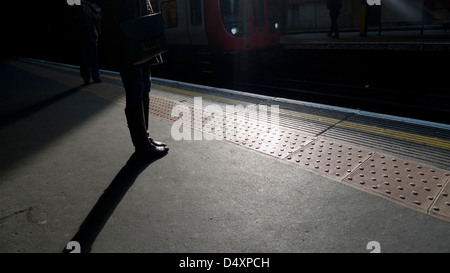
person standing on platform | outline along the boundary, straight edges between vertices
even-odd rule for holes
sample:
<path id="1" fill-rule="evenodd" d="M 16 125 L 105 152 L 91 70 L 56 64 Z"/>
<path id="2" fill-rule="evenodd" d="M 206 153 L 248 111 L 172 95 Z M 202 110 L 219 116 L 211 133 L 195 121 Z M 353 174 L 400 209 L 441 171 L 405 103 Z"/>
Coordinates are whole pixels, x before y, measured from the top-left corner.
<path id="1" fill-rule="evenodd" d="M 80 73 L 85 85 L 90 84 L 91 75 L 94 82 L 97 83 L 101 82 L 99 70 L 98 51 L 98 42 L 99 32 L 98 28 L 101 18 L 101 11 L 97 4 L 92 1 L 82 0 L 81 5 L 77 6 L 75 17 L 76 41 L 80 50 L 81 56 Z"/>
<path id="2" fill-rule="evenodd" d="M 342 3 L 341 0 L 328 0 L 327 3 L 327 8 L 330 12 L 331 22 L 330 32 L 329 32 L 328 36 L 334 38 L 339 38 L 339 32 L 338 25 L 337 21 L 340 14 L 340 11 L 342 7 Z"/>
<path id="3" fill-rule="evenodd" d="M 165 155 L 169 150 L 166 144 L 161 142 L 156 141 L 149 137 L 148 125 L 149 121 L 149 105 L 151 85 L 151 65 L 154 60 L 142 64 L 138 65 L 120 66 L 119 70 L 125 91 L 126 103 L 124 110 L 131 138 L 132 143 L 135 148 L 135 154 L 142 159 L 152 159 L 152 158 Z M 131 20 L 150 14 L 152 10 L 151 4 L 149 0 L 105 0 L 100 2 L 103 11 L 111 12 L 110 16 L 120 23 Z M 108 25 L 103 25 L 105 32 Z"/>
<path id="4" fill-rule="evenodd" d="M 367 20 L 367 0 L 361 0 L 360 3 L 360 36 L 365 37 L 367 36 L 368 27 Z"/>

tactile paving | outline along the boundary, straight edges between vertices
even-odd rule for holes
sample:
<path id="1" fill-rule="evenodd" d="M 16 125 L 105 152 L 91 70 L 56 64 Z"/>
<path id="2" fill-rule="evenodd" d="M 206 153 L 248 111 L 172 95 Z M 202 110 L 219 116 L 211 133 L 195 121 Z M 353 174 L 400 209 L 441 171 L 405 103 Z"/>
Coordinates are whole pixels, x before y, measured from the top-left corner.
<path id="1" fill-rule="evenodd" d="M 173 117 L 172 115 L 172 111 L 175 107 L 175 106 L 179 104 L 178 102 L 165 99 L 157 97 L 151 96 L 150 101 L 149 113 L 157 117 L 173 122 L 179 119 L 179 117 Z"/>
<path id="2" fill-rule="evenodd" d="M 235 143 L 240 144 L 247 141 L 255 135 L 256 135 L 262 131 L 266 130 L 258 127 L 258 123 L 255 119 L 247 118 L 240 116 L 236 114 L 230 117 L 225 118 L 223 123 L 223 127 L 225 131 L 224 139 Z"/>
<path id="3" fill-rule="evenodd" d="M 291 162 L 320 173 L 328 177 L 339 180 L 349 174 L 373 154 L 367 150 L 323 139 L 318 139 L 313 141 L 286 158 L 287 161 Z"/>
<path id="4" fill-rule="evenodd" d="M 436 199 L 435 203 L 431 206 L 429 213 L 434 216 L 441 219 L 448 221 L 450 221 L 450 195 L 449 197 L 450 191 L 450 177 L 443 189 L 439 194 Z"/>
<path id="5" fill-rule="evenodd" d="M 270 129 L 262 133 L 256 135 L 246 140 L 241 143 L 242 145 L 256 150 L 276 157 L 282 159 L 292 154 L 305 145 L 306 145 L 316 138 L 309 136 L 300 134 L 295 132 L 289 131 L 282 129 L 278 128 L 271 130 Z"/>
<path id="6" fill-rule="evenodd" d="M 353 172 L 342 181 L 393 201 L 399 202 L 406 206 L 410 207 L 423 212 L 427 212 L 442 190 L 448 178 L 449 173 L 443 170 L 417 163 L 386 155 L 376 153 L 364 162 Z"/>
<path id="7" fill-rule="evenodd" d="M 99 85 L 94 85 L 92 84 L 84 87 L 83 91 L 84 90 L 94 94 L 98 96 L 108 100 L 119 104 L 125 106 L 126 103 L 125 98 L 125 91 L 121 88 L 116 85 L 105 83 L 103 83 Z"/>
<path id="8" fill-rule="evenodd" d="M 328 177 L 334 180 L 376 195 L 405 206 L 450 222 L 450 176 L 449 171 L 375 152 L 354 146 L 308 135 L 289 129 L 273 126 L 269 123 L 262 123 L 253 118 L 245 117 L 238 113 L 230 117 L 223 116 L 223 123 L 209 122 L 212 117 L 204 114 L 203 109 L 196 109 L 191 104 L 155 97 L 151 97 L 150 114 L 174 122 L 181 117 L 172 117 L 172 110 L 175 106 L 180 105 L 190 112 L 193 129 L 208 133 L 222 130 L 223 139 L 275 157 Z M 202 116 L 202 124 L 196 124 L 200 121 L 195 119 L 195 115 Z"/>

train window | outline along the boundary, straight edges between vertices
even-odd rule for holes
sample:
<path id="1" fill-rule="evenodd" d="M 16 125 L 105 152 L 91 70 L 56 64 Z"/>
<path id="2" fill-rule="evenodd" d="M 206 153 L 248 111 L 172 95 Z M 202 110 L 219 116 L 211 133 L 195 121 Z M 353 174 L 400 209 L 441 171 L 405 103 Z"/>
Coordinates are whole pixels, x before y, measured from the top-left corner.
<path id="1" fill-rule="evenodd" d="M 267 0 L 268 6 L 268 17 L 269 29 L 271 32 L 275 32 L 278 31 L 279 27 L 278 18 L 278 1 L 280 0 Z"/>
<path id="2" fill-rule="evenodd" d="M 261 27 L 265 26 L 265 20 L 264 5 L 264 1 L 262 0 L 252 0 L 252 17 L 253 23 L 255 27 Z"/>
<path id="3" fill-rule="evenodd" d="M 161 3 L 161 12 L 163 16 L 165 22 L 166 28 L 176 28 L 178 25 L 177 6 L 177 2 L 176 0 L 173 0 L 169 1 L 165 1 Z"/>
<path id="4" fill-rule="evenodd" d="M 196 26 L 198 26 L 202 25 L 202 16 L 201 1 L 199 0 L 190 0 L 190 7 L 191 21 L 191 25 Z"/>
<path id="5" fill-rule="evenodd" d="M 248 30 L 248 17 L 247 0 L 219 0 L 221 13 L 222 21 L 226 30 L 232 34 L 232 35 L 241 37 L 248 36 L 249 31 Z"/>

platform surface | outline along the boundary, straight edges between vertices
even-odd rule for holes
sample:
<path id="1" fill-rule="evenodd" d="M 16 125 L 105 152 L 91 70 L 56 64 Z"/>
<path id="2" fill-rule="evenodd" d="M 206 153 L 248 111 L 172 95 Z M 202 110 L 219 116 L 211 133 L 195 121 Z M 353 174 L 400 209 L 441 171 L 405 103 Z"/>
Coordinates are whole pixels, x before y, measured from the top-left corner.
<path id="1" fill-rule="evenodd" d="M 162 253 L 226 252 L 239 253 L 369 252 L 366 245 L 373 241 L 380 242 L 381 252 L 450 252 L 450 217 L 448 211 L 450 130 L 447 125 L 411 123 L 344 109 L 330 108 L 262 96 L 248 96 L 242 93 L 154 79 L 152 94 L 151 136 L 168 144 L 170 151 L 164 158 L 145 163 L 135 161 L 124 114 L 124 91 L 117 73 L 102 71 L 103 83 L 83 86 L 77 68 L 32 60 L 20 59 L 1 63 L 2 112 L 0 174 L 0 252 L 61 252 L 81 229 L 91 252 Z M 280 106 L 280 140 L 287 142 L 287 146 L 274 144 L 261 134 L 241 139 L 206 140 L 202 133 L 203 140 L 175 140 L 173 136 L 174 124 L 179 118 L 169 115 L 176 105 L 183 105 L 192 110 L 195 99 L 201 98 L 204 107 L 212 104 L 225 109 L 226 105 L 255 105 Z M 399 193 L 398 185 L 389 189 L 399 178 L 395 172 L 399 171 L 408 194 Z M 332 166 L 322 165 L 325 149 L 333 150 Z M 340 170 L 340 159 L 351 165 Z M 414 193 L 421 182 L 425 185 Z"/>

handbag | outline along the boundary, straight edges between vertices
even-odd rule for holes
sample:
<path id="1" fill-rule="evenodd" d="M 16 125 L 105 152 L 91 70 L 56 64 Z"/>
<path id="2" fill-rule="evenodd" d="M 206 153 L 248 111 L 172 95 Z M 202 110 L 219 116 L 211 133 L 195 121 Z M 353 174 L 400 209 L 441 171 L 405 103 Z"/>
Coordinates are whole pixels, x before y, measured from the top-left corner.
<path id="1" fill-rule="evenodd" d="M 151 61 L 154 63 L 162 63 L 162 58 L 161 54 L 169 50 L 168 48 L 165 36 L 165 25 L 163 17 L 161 13 L 154 13 L 150 10 L 150 14 L 126 21 L 121 22 L 113 15 L 115 14 L 111 6 L 106 1 L 102 8 L 104 12 L 102 23 L 102 35 L 101 39 L 103 47 L 102 51 L 107 58 L 109 63 L 119 70 L 126 67 L 139 65 Z"/>
<path id="2" fill-rule="evenodd" d="M 163 64 L 163 59 L 161 54 L 160 54 L 155 57 L 155 58 L 151 60 L 151 65 L 153 66 Z M 151 3 L 150 0 L 146 0 L 147 8 L 149 13 L 151 14 L 155 13 Z"/>
<path id="3" fill-rule="evenodd" d="M 137 65 L 145 63 L 157 57 L 168 50 L 165 34 L 164 21 L 161 13 L 155 13 L 137 18 L 133 20 L 127 21 L 120 23 L 120 30 L 122 38 L 121 44 L 122 50 L 122 62 L 126 65 Z"/>

